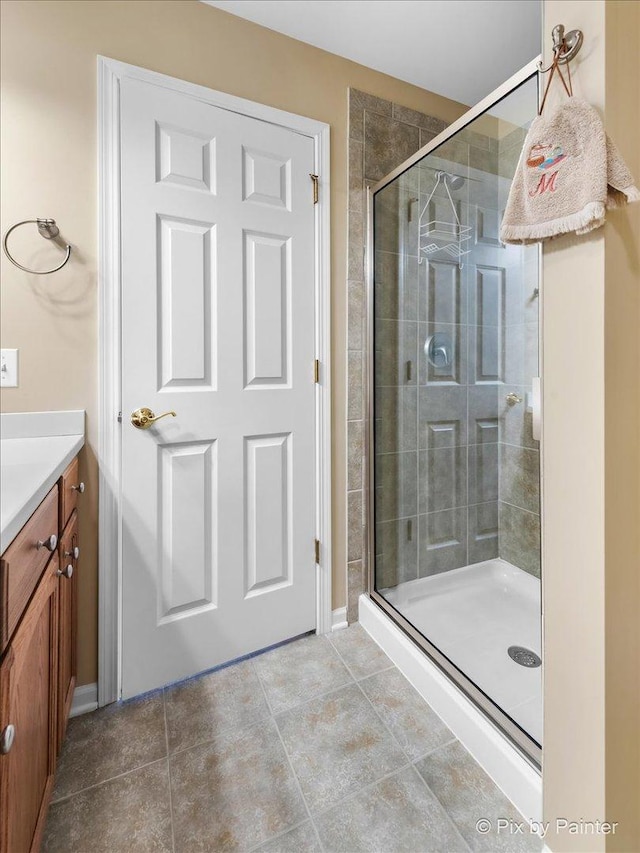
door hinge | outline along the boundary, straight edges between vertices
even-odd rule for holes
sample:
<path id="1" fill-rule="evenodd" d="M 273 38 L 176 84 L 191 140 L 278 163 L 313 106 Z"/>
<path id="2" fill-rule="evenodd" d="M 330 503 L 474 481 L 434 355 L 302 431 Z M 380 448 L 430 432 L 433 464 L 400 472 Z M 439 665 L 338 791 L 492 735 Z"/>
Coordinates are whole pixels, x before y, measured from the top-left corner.
<path id="1" fill-rule="evenodd" d="M 320 363 L 319 359 L 315 359 L 314 362 L 313 375 L 314 379 L 314 383 L 318 384 L 320 381 Z"/>
<path id="2" fill-rule="evenodd" d="M 122 423 L 122 412 L 120 411 L 117 416 L 117 421 L 120 423 Z"/>
<path id="3" fill-rule="evenodd" d="M 314 546 L 315 562 L 316 564 L 320 564 L 320 542 L 317 538 L 314 541 Z"/>
<path id="4" fill-rule="evenodd" d="M 310 173 L 310 177 L 313 183 L 313 203 L 317 205 L 319 198 L 319 176 L 315 174 Z"/>

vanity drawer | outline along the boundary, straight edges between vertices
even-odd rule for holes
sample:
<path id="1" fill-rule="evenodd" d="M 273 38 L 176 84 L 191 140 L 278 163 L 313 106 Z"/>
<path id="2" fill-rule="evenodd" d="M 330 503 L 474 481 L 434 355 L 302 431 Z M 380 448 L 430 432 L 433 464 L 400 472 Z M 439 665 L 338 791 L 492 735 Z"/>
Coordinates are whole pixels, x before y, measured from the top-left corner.
<path id="1" fill-rule="evenodd" d="M 56 484 L 4 553 L 0 561 L 0 653 L 4 650 L 20 619 L 51 555 L 51 544 L 55 552 L 57 545 L 59 488 Z M 49 541 L 52 536 L 56 536 L 56 542 Z"/>
<path id="2" fill-rule="evenodd" d="M 62 475 L 61 480 L 60 503 L 60 526 L 62 530 L 65 527 L 72 513 L 77 506 L 78 499 L 78 495 L 84 491 L 84 484 L 79 481 L 79 464 L 77 456 L 69 465 Z"/>

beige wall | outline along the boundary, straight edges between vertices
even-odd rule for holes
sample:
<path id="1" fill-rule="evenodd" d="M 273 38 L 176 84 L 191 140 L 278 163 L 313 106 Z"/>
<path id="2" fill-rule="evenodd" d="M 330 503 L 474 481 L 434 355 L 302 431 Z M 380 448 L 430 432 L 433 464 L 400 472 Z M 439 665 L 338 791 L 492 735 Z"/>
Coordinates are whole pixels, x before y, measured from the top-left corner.
<path id="1" fill-rule="evenodd" d="M 544 245 L 543 290 L 544 430 L 543 442 L 544 526 L 543 590 L 545 623 L 543 794 L 545 820 L 618 820 L 617 834 L 608 836 L 549 834 L 547 844 L 554 851 L 640 850 L 640 595 L 640 351 L 638 341 L 640 318 L 640 264 L 639 260 L 640 204 L 608 213 L 606 226 L 586 237 L 562 237 Z M 573 67 L 574 91 L 595 105 L 636 177 L 640 181 L 639 4 L 630 2 L 546 0 L 544 7 L 546 48 L 551 27 L 559 22 L 584 30 L 585 44 Z"/>
<path id="2" fill-rule="evenodd" d="M 345 457 L 347 156 L 347 90 L 349 85 L 450 122 L 463 112 L 461 105 L 191 0 L 75 2 L 6 0 L 2 4 L 2 229 L 18 220 L 42 215 L 56 218 L 75 249 L 73 263 L 55 276 L 38 278 L 22 273 L 2 258 L 2 346 L 20 348 L 20 388 L 2 391 L 3 411 L 86 408 L 89 443 L 82 460 L 82 475 L 88 485 L 81 520 L 83 555 L 80 591 L 79 684 L 96 680 L 97 544 L 97 305 L 96 55 L 100 54 L 330 123 L 331 127 L 333 387 L 334 456 L 333 461 L 333 607 L 345 604 L 346 535 L 346 461 Z M 40 265 L 57 256 L 34 235 L 19 236 L 15 252 Z"/>
<path id="3" fill-rule="evenodd" d="M 607 814 L 620 822 L 621 832 L 607 842 L 607 851 L 640 851 L 640 203 L 626 209 L 612 212 L 605 230 L 605 426 L 606 446 L 605 469 L 605 619 L 606 623 L 605 676 L 606 765 L 605 800 Z M 606 7 L 606 113 L 608 131 L 622 150 L 631 170 L 640 186 L 640 3 L 623 0 L 608 0 Z"/>

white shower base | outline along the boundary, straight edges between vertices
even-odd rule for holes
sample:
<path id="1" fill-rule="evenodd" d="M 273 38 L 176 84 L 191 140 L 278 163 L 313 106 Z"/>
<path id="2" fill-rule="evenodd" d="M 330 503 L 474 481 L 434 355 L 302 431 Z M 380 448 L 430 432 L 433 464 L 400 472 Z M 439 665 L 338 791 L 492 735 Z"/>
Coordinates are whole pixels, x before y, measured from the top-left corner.
<path id="1" fill-rule="evenodd" d="M 379 591 L 392 605 L 521 727 L 541 745 L 542 741 L 542 697 L 541 668 L 528 668 L 514 662 L 507 654 L 508 646 L 519 645 L 535 651 L 541 658 L 541 589 L 539 580 L 500 558 L 427 577 L 406 582 L 394 588 Z"/>

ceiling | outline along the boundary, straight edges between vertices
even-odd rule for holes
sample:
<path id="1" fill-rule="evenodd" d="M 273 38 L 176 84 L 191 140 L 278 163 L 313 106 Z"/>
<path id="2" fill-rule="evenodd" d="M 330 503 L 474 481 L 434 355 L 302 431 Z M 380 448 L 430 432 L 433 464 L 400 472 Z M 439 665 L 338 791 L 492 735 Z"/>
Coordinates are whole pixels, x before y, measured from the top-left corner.
<path id="1" fill-rule="evenodd" d="M 542 0 L 202 0 L 208 4 L 266 27 L 470 106 L 480 100 L 540 52 Z"/>

